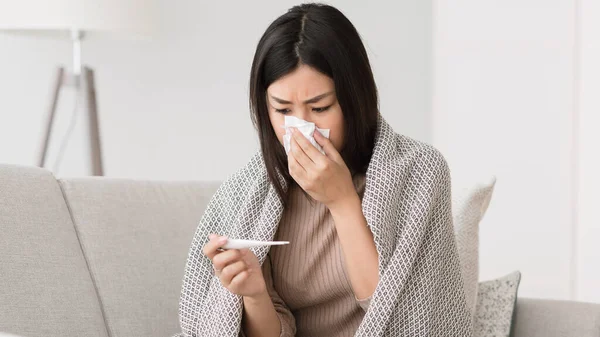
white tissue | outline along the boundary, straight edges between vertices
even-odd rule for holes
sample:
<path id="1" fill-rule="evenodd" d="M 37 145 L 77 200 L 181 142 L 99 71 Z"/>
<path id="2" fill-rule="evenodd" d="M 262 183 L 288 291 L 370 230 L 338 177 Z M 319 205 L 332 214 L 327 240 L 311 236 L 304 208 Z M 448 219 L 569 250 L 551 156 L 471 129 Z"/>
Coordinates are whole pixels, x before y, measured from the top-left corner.
<path id="1" fill-rule="evenodd" d="M 313 136 L 315 130 L 319 131 L 325 138 L 329 138 L 330 129 L 321 129 L 316 127 L 314 123 L 306 121 L 296 117 L 292 116 L 285 116 L 285 125 L 281 126 L 287 131 L 283 137 L 283 141 L 286 154 L 288 154 L 291 148 L 291 138 L 292 134 L 290 128 L 293 127 L 303 134 L 310 142 L 312 144 L 323 154 L 326 154 L 321 147 L 316 141 Z"/>

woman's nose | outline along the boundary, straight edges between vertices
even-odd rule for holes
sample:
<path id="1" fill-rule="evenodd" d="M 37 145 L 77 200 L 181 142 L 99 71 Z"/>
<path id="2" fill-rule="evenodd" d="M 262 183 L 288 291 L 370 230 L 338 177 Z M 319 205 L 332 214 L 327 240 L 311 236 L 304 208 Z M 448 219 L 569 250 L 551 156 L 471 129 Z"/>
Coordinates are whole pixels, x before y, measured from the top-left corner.
<path id="1" fill-rule="evenodd" d="M 292 115 L 295 117 L 304 120 L 308 122 L 313 122 L 311 119 L 310 113 L 311 112 L 306 109 L 296 109 L 295 113 Z"/>

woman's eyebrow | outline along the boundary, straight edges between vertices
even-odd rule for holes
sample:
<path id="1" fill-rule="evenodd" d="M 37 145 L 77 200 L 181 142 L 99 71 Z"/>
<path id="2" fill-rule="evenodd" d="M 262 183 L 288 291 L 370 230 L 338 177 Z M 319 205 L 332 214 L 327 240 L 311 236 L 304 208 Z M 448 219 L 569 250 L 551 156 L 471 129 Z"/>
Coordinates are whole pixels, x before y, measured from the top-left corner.
<path id="1" fill-rule="evenodd" d="M 323 98 L 324 98 L 328 96 L 333 94 L 335 92 L 331 91 L 314 97 L 310 99 L 304 101 L 304 104 L 316 103 L 317 102 Z"/>
<path id="2" fill-rule="evenodd" d="M 281 104 L 291 104 L 291 102 L 289 101 L 284 100 L 280 98 L 278 98 L 274 96 L 270 95 L 271 98 L 277 102 Z"/>
<path id="3" fill-rule="evenodd" d="M 306 104 L 315 103 L 324 98 L 334 93 L 334 90 L 330 92 L 324 93 L 309 99 L 306 100 L 302 103 Z M 291 104 L 292 102 L 270 95 L 271 98 L 277 102 L 281 104 Z"/>

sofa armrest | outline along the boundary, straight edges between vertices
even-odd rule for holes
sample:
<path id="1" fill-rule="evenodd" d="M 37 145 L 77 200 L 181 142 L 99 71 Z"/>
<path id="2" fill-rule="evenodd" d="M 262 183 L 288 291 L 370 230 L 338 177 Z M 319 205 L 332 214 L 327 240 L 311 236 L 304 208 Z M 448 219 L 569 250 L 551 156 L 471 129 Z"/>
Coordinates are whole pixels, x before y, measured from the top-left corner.
<path id="1" fill-rule="evenodd" d="M 585 337 L 596 337 L 600 336 L 600 304 L 584 303 L 580 302 L 548 300 L 522 298 L 518 299 L 513 324 L 513 337 L 568 337 L 572 336 Z"/>

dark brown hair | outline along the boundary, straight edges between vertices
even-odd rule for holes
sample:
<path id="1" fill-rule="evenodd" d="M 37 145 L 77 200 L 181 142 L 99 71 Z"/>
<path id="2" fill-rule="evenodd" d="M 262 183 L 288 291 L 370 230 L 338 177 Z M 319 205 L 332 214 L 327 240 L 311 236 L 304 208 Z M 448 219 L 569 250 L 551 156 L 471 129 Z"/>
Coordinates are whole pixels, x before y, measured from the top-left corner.
<path id="1" fill-rule="evenodd" d="M 343 113 L 345 129 L 344 148 L 339 152 L 352 173 L 365 173 L 372 154 L 377 124 L 378 108 L 377 90 L 366 51 L 359 35 L 352 23 L 338 10 L 332 6 L 319 4 L 303 4 L 294 7 L 274 21 L 267 29 L 258 43 L 252 65 L 250 80 L 250 108 L 252 121 L 259 135 L 260 144 L 268 175 L 283 203 L 287 203 L 285 185 L 289 186 L 293 181 L 288 171 L 287 157 L 285 151 L 279 142 L 270 122 L 267 101 L 267 88 L 274 82 L 283 76 L 293 71 L 301 64 L 307 65 L 328 76 L 333 79 L 337 98 Z M 283 178 L 285 182 L 280 181 L 279 176 Z"/>

